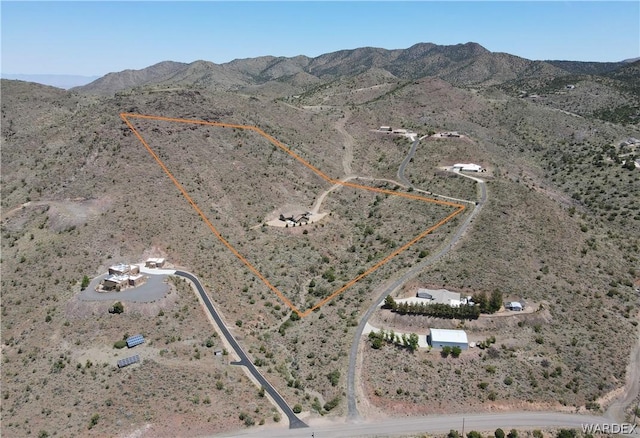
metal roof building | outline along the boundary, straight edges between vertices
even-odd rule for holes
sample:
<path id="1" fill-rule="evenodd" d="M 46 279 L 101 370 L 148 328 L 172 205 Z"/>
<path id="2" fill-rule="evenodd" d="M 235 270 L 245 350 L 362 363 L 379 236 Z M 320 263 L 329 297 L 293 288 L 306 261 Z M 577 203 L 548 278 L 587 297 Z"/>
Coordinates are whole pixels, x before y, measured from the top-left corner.
<path id="1" fill-rule="evenodd" d="M 441 329 L 430 329 L 430 333 L 427 337 L 427 341 L 430 346 L 434 348 L 441 348 L 447 346 L 452 347 L 457 346 L 463 350 L 468 349 L 468 340 L 466 332 L 463 330 Z"/>
<path id="2" fill-rule="evenodd" d="M 452 166 L 453 171 L 454 170 L 464 171 L 471 172 L 483 172 L 485 168 L 482 168 L 482 166 L 476 164 L 470 163 L 457 163 Z"/>

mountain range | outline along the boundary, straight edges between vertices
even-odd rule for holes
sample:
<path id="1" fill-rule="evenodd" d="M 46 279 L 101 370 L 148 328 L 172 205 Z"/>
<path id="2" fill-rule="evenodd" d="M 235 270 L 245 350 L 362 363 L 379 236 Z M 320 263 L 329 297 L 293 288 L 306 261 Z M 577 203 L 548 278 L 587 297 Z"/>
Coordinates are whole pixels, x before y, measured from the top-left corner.
<path id="1" fill-rule="evenodd" d="M 377 69 L 397 79 L 409 80 L 432 76 L 443 79 L 454 85 L 490 85 L 514 79 L 552 77 L 573 74 L 600 74 L 612 71 L 625 65 L 625 61 L 610 63 L 566 61 L 534 61 L 508 54 L 491 52 L 476 43 L 470 43 L 444 46 L 428 43 L 418 43 L 406 49 L 389 50 L 380 48 L 366 47 L 329 53 L 312 58 L 306 56 L 286 57 L 267 56 L 236 60 L 222 64 L 201 60 L 190 63 L 164 61 L 140 70 L 128 70 L 108 74 L 88 84 L 74 89 L 79 92 L 102 95 L 110 95 L 133 87 L 148 86 L 162 87 L 184 85 L 215 90 L 231 91 L 249 87 L 259 86 L 271 81 L 277 81 L 299 88 L 321 81 L 325 82 L 345 76 L 354 76 L 372 69 Z"/>

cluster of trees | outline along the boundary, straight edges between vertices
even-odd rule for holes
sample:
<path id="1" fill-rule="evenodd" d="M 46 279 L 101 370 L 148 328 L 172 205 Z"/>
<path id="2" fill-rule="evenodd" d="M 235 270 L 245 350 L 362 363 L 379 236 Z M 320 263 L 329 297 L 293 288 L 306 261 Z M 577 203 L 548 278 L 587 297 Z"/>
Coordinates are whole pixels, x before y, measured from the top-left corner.
<path id="1" fill-rule="evenodd" d="M 485 292 L 481 292 L 473 296 L 474 305 L 462 305 L 455 307 L 446 304 L 436 303 L 431 304 L 414 302 L 410 303 L 406 302 L 397 303 L 390 294 L 385 298 L 384 307 L 400 314 L 410 314 L 423 315 L 440 318 L 455 319 L 477 319 L 481 313 L 485 313 L 492 314 L 499 310 L 502 306 L 503 297 L 501 291 L 496 289 L 488 297 Z"/>
<path id="2" fill-rule="evenodd" d="M 417 334 L 413 333 L 408 335 L 404 334 L 400 335 L 394 333 L 393 330 L 386 331 L 382 329 L 378 332 L 369 332 L 369 338 L 372 344 L 372 348 L 376 349 L 380 349 L 385 343 L 392 344 L 404 347 L 408 349 L 413 353 L 418 347 L 419 338 Z"/>
<path id="3" fill-rule="evenodd" d="M 450 355 L 455 358 L 458 358 L 462 351 L 460 347 L 458 346 L 451 347 L 449 346 L 444 346 L 441 351 L 441 355 L 444 359 Z"/>
<path id="4" fill-rule="evenodd" d="M 412 303 L 404 302 L 398 303 L 389 295 L 385 300 L 385 308 L 388 308 L 395 312 L 402 314 L 411 314 L 422 315 L 440 318 L 455 319 L 476 319 L 479 317 L 481 310 L 479 306 L 462 305 L 458 307 L 453 307 L 446 304 L 442 304 L 436 303 L 432 304 L 420 303 Z"/>
<path id="5" fill-rule="evenodd" d="M 497 312 L 501 308 L 503 303 L 503 298 L 502 293 L 499 289 L 495 289 L 488 298 L 485 292 L 481 292 L 473 296 L 474 303 L 478 306 L 481 313 L 487 313 L 491 314 Z"/>

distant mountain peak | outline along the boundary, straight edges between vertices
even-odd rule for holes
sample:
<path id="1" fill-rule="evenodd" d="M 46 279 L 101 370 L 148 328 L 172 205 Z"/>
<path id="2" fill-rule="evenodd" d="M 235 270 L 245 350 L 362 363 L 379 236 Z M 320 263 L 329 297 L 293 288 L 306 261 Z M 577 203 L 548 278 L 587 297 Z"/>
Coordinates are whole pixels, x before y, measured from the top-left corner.
<path id="1" fill-rule="evenodd" d="M 112 73 L 76 90 L 83 92 L 109 95 L 121 90 L 150 85 L 169 86 L 185 85 L 219 90 L 235 90 L 267 85 L 273 80 L 302 92 L 305 84 L 337 79 L 344 76 L 353 77 L 373 69 L 379 73 L 383 71 L 399 79 L 411 80 L 427 77 L 438 77 L 455 85 L 492 84 L 520 78 L 564 75 L 581 70 L 596 72 L 610 71 L 618 67 L 618 62 L 606 66 L 601 63 L 573 63 L 565 61 L 534 61 L 504 53 L 494 53 L 474 41 L 452 45 L 438 45 L 422 41 L 406 49 L 386 49 L 367 46 L 336 51 L 311 58 L 301 55 L 292 58 L 269 56 L 234 60 L 223 65 L 201 60 L 188 64 L 164 61 L 140 70 L 127 70 L 117 73 Z"/>

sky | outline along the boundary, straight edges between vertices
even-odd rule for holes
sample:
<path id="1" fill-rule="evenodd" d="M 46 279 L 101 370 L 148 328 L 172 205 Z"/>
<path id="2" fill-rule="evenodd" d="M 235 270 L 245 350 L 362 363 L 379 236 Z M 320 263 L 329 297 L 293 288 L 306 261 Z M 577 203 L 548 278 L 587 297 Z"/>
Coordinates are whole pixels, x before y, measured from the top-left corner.
<path id="1" fill-rule="evenodd" d="M 422 41 L 446 45 L 476 42 L 493 52 L 504 52 L 534 60 L 619 61 L 640 56 L 640 2 L 634 0 L 617 2 L 601 1 L 466 1 L 401 1 L 351 2 L 273 1 L 119 2 L 87 1 L 57 2 L 2 1 L 0 5 L 1 23 L 1 72 L 7 74 L 64 74 L 98 76 L 127 69 L 141 69 L 165 60 L 190 63 L 199 59 L 221 64 L 236 59 L 269 55 L 289 57 L 299 55 L 312 57 L 339 50 L 368 46 L 390 49 L 407 48 Z"/>

